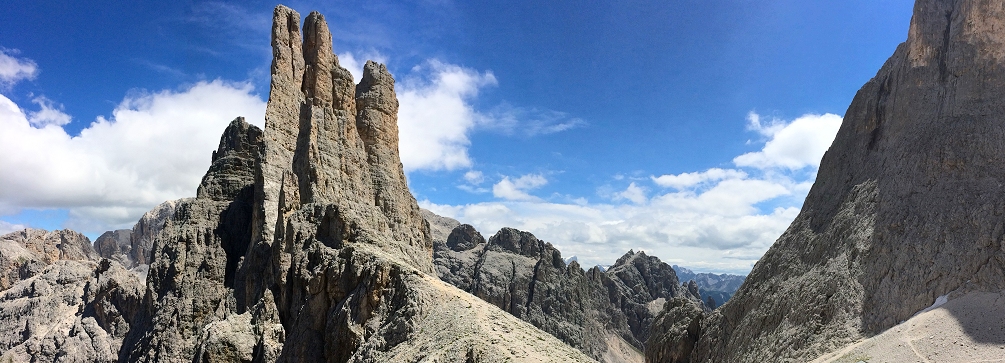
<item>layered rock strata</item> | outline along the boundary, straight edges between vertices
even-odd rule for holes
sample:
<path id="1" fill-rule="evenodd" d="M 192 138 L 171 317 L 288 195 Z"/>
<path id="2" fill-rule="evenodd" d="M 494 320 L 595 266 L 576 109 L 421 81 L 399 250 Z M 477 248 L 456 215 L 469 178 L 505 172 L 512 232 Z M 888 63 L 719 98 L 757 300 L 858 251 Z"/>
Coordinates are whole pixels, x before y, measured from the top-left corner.
<path id="1" fill-rule="evenodd" d="M 272 82 L 264 132 L 237 119 L 228 127 L 195 199 L 180 202 L 154 242 L 144 304 L 119 356 L 124 361 L 413 362 L 417 361 L 478 362 L 524 361 L 533 362 L 591 361 L 587 356 L 499 309 L 435 278 L 429 227 L 407 187 L 397 151 L 397 106 L 393 79 L 383 65 L 367 61 L 360 84 L 337 62 L 325 18 L 316 12 L 305 17 L 301 33 L 299 13 L 280 5 L 274 10 Z"/>
<path id="2" fill-rule="evenodd" d="M 538 327 L 598 360 L 612 362 L 643 361 L 641 352 L 651 324 L 663 301 L 674 298 L 683 298 L 696 304 L 699 300 L 697 291 L 690 292 L 681 284 L 670 266 L 642 252 L 629 252 L 605 272 L 595 267 L 585 272 L 576 261 L 566 264 L 556 248 L 526 232 L 505 227 L 487 241 L 470 225 L 462 224 L 454 228 L 447 238 L 434 240 L 434 261 L 440 278 Z"/>
<path id="3" fill-rule="evenodd" d="M 679 350 L 649 356 L 650 361 L 730 362 L 805 361 L 865 337 L 876 335 L 934 303 L 939 296 L 977 290 L 997 292 L 1005 288 L 1005 219 L 1005 194 L 1001 193 L 1005 177 L 1005 130 L 1001 117 L 1005 112 L 1005 8 L 998 0 L 917 0 L 906 43 L 902 43 L 874 77 L 854 97 L 835 140 L 823 158 L 815 181 L 797 218 L 756 265 L 733 299 L 716 311 L 699 318 L 697 333 L 688 328 L 686 337 L 677 328 L 655 333 L 650 347 L 669 341 L 695 347 L 689 354 Z M 668 315 L 688 316 L 671 306 Z"/>

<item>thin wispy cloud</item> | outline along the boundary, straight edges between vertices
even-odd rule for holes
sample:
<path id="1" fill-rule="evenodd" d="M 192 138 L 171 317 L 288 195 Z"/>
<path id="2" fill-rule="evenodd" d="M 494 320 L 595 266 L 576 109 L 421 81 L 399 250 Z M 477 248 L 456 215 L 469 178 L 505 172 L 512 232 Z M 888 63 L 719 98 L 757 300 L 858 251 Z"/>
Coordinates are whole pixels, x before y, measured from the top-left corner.
<path id="1" fill-rule="evenodd" d="M 552 134 L 586 126 L 587 122 L 580 118 L 574 117 L 564 112 L 549 110 L 543 110 L 535 108 L 517 107 L 504 102 L 480 116 L 479 127 L 509 135 L 517 135 L 527 137 Z"/>
<path id="2" fill-rule="evenodd" d="M 0 89 L 6 89 L 23 80 L 30 80 L 35 78 L 39 71 L 37 64 L 33 60 L 26 58 L 18 57 L 19 51 L 12 49 L 8 49 L 0 47 Z"/>

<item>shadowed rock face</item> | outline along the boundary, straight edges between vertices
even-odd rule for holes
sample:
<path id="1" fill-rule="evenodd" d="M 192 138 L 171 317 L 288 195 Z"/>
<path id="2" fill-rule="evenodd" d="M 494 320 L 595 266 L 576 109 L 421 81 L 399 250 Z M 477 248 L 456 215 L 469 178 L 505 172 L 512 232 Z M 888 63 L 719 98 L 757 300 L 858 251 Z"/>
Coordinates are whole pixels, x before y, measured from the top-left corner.
<path id="1" fill-rule="evenodd" d="M 529 233 L 505 227 L 487 241 L 470 225 L 463 224 L 456 227 L 447 237 L 434 239 L 434 260 L 440 278 L 536 326 L 600 361 L 615 362 L 642 360 L 642 343 L 648 336 L 649 327 L 664 300 L 680 298 L 695 305 L 699 312 L 703 312 L 696 289 L 693 293 L 680 284 L 672 268 L 655 257 L 630 251 L 606 272 L 595 267 L 585 272 L 575 260 L 567 265 L 556 248 Z M 426 213 L 427 218 L 436 218 L 432 213 Z"/>
<path id="2" fill-rule="evenodd" d="M 160 232 L 169 218 L 173 216 L 176 208 L 179 204 L 192 198 L 185 198 L 177 200 L 166 201 L 157 206 L 143 215 L 140 219 L 133 227 L 130 236 L 131 254 L 133 265 L 128 267 L 134 267 L 138 265 L 150 264 L 154 240 Z"/>
<path id="3" fill-rule="evenodd" d="M 253 202 L 254 165 L 260 154 L 262 131 L 239 118 L 233 121 L 224 132 L 218 150 L 213 153 L 213 162 L 199 187 L 196 198 L 182 201 L 174 206 L 174 215 L 166 220 L 163 228 L 154 241 L 143 306 L 120 354 L 121 359 L 127 361 L 191 361 L 204 338 L 203 327 L 215 321 L 226 319 L 234 308 L 235 302 L 231 288 L 238 263 L 250 243 L 251 221 Z"/>
<path id="4" fill-rule="evenodd" d="M 960 290 L 1000 291 L 1005 285 L 1005 257 L 1002 253 L 1005 203 L 1002 186 L 1005 181 L 1005 128 L 1001 117 L 1005 112 L 1005 8 L 1000 1 L 976 0 L 917 0 L 907 40 L 855 96 L 835 140 L 823 158 L 818 175 L 798 217 L 757 264 L 735 296 L 719 310 L 702 319 L 694 351 L 685 358 L 693 362 L 803 361 L 886 329 L 932 304 L 938 296 Z"/>
<path id="5" fill-rule="evenodd" d="M 431 232 L 406 184 L 397 149 L 397 106 L 393 79 L 383 65 L 367 62 L 361 83 L 357 86 L 332 51 L 331 37 L 324 17 L 315 12 L 305 17 L 301 35 L 299 13 L 280 5 L 274 11 L 272 82 L 264 132 L 238 118 L 228 127 L 195 199 L 180 202 L 155 239 L 143 306 L 119 355 L 125 361 L 190 362 L 240 361 L 255 362 L 413 362 L 423 360 L 455 362 L 540 361 L 545 362 L 590 361 L 588 357 L 539 330 L 433 277 Z"/>
<path id="6" fill-rule="evenodd" d="M 114 260 L 127 267 L 132 266 L 131 249 L 131 230 L 127 229 L 111 231 L 105 232 L 95 240 L 94 245 L 95 252 L 101 257 Z"/>

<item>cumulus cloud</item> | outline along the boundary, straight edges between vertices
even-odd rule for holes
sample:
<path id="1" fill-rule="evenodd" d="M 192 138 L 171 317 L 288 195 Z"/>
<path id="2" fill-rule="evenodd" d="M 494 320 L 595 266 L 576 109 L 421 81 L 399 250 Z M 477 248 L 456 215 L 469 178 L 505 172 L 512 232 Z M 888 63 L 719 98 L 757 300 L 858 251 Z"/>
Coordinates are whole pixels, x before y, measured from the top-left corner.
<path id="1" fill-rule="evenodd" d="M 0 159 L 0 201 L 0 211 L 10 214 L 25 208 L 60 208 L 70 210 L 67 226 L 86 233 L 130 226 L 147 210 L 166 200 L 192 196 L 210 162 L 212 151 L 216 149 L 220 135 L 228 123 L 238 116 L 244 116 L 252 124 L 263 126 L 265 102 L 253 92 L 250 84 L 218 81 L 200 82 L 183 90 L 142 93 L 127 97 L 113 110 L 110 118 L 100 117 L 76 136 L 69 135 L 61 126 L 69 118 L 44 98 L 37 98 L 35 102 L 42 109 L 26 112 L 5 96 L 0 95 Z"/>
<path id="2" fill-rule="evenodd" d="M 482 72 L 433 60 L 412 69 L 412 73 L 399 82 L 398 92 L 399 106 L 399 147 L 402 163 L 406 172 L 419 169 L 434 170 L 450 170 L 471 166 L 472 162 L 468 154 L 469 141 L 468 134 L 474 127 L 479 115 L 470 103 L 482 88 L 497 85 L 497 80 L 491 72 Z"/>
<path id="3" fill-rule="evenodd" d="M 8 87 L 22 80 L 32 80 L 38 73 L 38 68 L 35 62 L 30 59 L 15 57 L 19 52 L 15 50 L 0 48 L 0 87 Z"/>
<path id="4" fill-rule="evenodd" d="M 484 234 L 492 235 L 505 226 L 532 232 L 539 238 L 554 244 L 567 256 L 576 255 L 583 266 L 608 265 L 630 249 L 648 251 L 669 263 L 684 264 L 705 270 L 738 273 L 746 273 L 761 255 L 785 229 L 798 212 L 797 207 L 777 208 L 766 213 L 724 215 L 682 207 L 669 209 L 663 204 L 559 203 L 543 201 L 503 201 L 456 205 L 440 205 L 424 200 L 419 205 L 438 214 L 448 216 L 473 225 Z"/>
<path id="5" fill-rule="evenodd" d="M 529 195 L 516 181 L 505 177 L 493 187 L 497 201 L 459 205 L 441 205 L 426 201 L 419 202 L 423 207 L 473 225 L 485 234 L 492 234 L 502 227 L 512 227 L 532 232 L 541 239 L 553 243 L 568 256 L 576 255 L 584 266 L 612 263 L 629 249 L 644 250 L 670 263 L 681 264 L 708 271 L 746 273 L 794 219 L 813 181 L 814 171 L 840 125 L 841 117 L 831 114 L 802 116 L 790 122 L 774 119 L 764 123 L 755 112 L 748 116 L 748 129 L 764 137 L 762 150 L 735 157 L 735 168 L 711 168 L 699 171 L 652 176 L 648 179 L 657 190 L 653 192 L 644 186 L 645 180 L 631 180 L 619 174 L 611 178 L 616 182 L 629 183 L 625 189 L 601 195 L 609 202 L 590 202 L 580 198 L 574 201 L 546 200 Z"/>
<path id="6" fill-rule="evenodd" d="M 373 52 L 358 54 L 350 52 L 337 54 L 339 65 L 348 70 L 352 75 L 355 82 L 358 83 L 361 81 L 364 67 L 367 60 L 372 60 L 376 62 L 386 64 L 387 62 L 387 58 L 378 52 Z"/>
<path id="7" fill-rule="evenodd" d="M 627 200 L 632 202 L 636 204 L 644 204 L 648 200 L 645 188 L 638 186 L 635 182 L 631 182 L 629 186 L 623 191 L 615 193 L 613 200 Z"/>
<path id="8" fill-rule="evenodd" d="M 538 174 L 526 174 L 515 179 L 511 179 L 507 176 L 493 186 L 492 190 L 495 197 L 510 200 L 515 200 L 530 201 L 540 199 L 529 194 L 528 191 L 538 188 L 547 184 L 547 179 Z"/>
<path id="9" fill-rule="evenodd" d="M 790 122 L 785 122 L 777 119 L 767 124 L 762 123 L 758 114 L 751 112 L 748 116 L 748 128 L 770 138 L 761 151 L 747 153 L 736 157 L 733 161 L 737 166 L 762 169 L 773 168 L 787 168 L 793 170 L 808 167 L 818 167 L 822 157 L 833 141 L 842 121 L 842 117 L 834 114 L 810 114 L 804 115 Z"/>
<path id="10" fill-rule="evenodd" d="M 482 89 L 498 85 L 498 81 L 491 71 L 479 71 L 433 59 L 411 69 L 409 73 L 401 77 L 396 87 L 399 104 L 399 147 L 403 166 L 406 172 L 417 170 L 453 170 L 471 167 L 473 162 L 468 152 L 470 145 L 469 134 L 478 130 L 486 130 L 527 137 L 557 133 L 586 125 L 586 121 L 563 112 L 533 108 L 517 107 L 504 103 L 485 112 L 475 109 L 473 101 Z M 364 64 L 355 53 L 339 54 L 341 64 L 358 78 Z M 382 62 L 382 55 L 374 53 L 366 56 Z M 460 188 L 472 188 L 469 184 Z"/>

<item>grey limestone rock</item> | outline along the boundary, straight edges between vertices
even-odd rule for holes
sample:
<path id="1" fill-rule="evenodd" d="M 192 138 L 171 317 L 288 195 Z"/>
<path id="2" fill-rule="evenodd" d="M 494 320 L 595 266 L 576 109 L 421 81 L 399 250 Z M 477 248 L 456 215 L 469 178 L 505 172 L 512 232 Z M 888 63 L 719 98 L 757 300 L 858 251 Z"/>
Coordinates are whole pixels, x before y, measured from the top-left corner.
<path id="1" fill-rule="evenodd" d="M 133 227 L 130 236 L 130 257 L 132 264 L 125 267 L 132 268 L 142 265 L 149 265 L 150 263 L 154 240 L 164 226 L 166 221 L 173 215 L 177 205 L 191 198 L 185 198 L 177 200 L 166 201 L 153 208 L 142 216 Z"/>
<path id="2" fill-rule="evenodd" d="M 397 152 L 397 106 L 393 79 L 384 66 L 368 61 L 359 86 L 337 61 L 325 17 L 315 12 L 307 16 L 301 29 L 299 13 L 280 5 L 274 10 L 272 82 L 264 132 L 237 119 L 227 129 L 195 199 L 180 202 L 154 241 L 144 301 L 119 355 L 123 361 L 382 362 L 495 362 L 510 361 L 545 362 L 590 361 L 585 355 L 494 307 L 434 278 L 431 231 L 407 185 Z"/>
<path id="3" fill-rule="evenodd" d="M 89 239 L 81 234 L 71 230 L 63 230 L 49 231 L 30 228 L 0 236 L 0 290 L 5 290 L 21 280 L 29 278 L 42 271 L 45 267 L 59 260 L 93 261 L 100 258 L 93 248 Z"/>
<path id="4" fill-rule="evenodd" d="M 1005 12 L 999 0 L 917 0 L 907 38 L 872 79 L 859 90 L 848 109 L 835 140 L 823 158 L 816 180 L 797 218 L 754 267 L 747 279 L 730 301 L 701 320 L 693 351 L 679 362 L 791 362 L 808 360 L 854 341 L 880 333 L 930 305 L 940 296 L 963 290 L 1001 291 L 1005 286 L 1004 222 L 1005 196 L 1001 191 L 1005 176 L 1005 129 L 1000 115 L 1005 115 Z M 655 332 L 654 337 L 668 341 L 686 339 L 671 332 Z"/>
<path id="5" fill-rule="evenodd" d="M 201 339 L 207 326 L 226 319 L 233 314 L 236 306 L 232 290 L 238 263 L 250 242 L 252 205 L 253 201 L 254 165 L 259 156 L 262 134 L 258 128 L 239 118 L 233 121 L 224 132 L 218 149 L 213 155 L 213 162 L 199 187 L 196 198 L 183 201 L 174 206 L 174 215 L 167 219 L 163 228 L 154 241 L 143 306 L 120 354 L 120 359 L 127 361 L 191 361 L 195 355 Z"/>
<path id="6" fill-rule="evenodd" d="M 629 252 L 606 272 L 596 267 L 585 272 L 576 261 L 566 264 L 556 248 L 529 233 L 504 227 L 487 241 L 471 225 L 461 224 L 454 229 L 447 238 L 434 240 L 434 260 L 440 278 L 538 327 L 598 360 L 611 362 L 642 361 L 642 344 L 663 301 L 678 297 L 696 303 L 699 299 L 680 284 L 672 267 L 645 253 Z"/>
<path id="7" fill-rule="evenodd" d="M 441 244 L 446 241 L 453 229 L 461 224 L 460 222 L 454 219 L 438 215 L 426 209 L 421 209 L 422 217 L 429 223 L 430 227 L 431 237 L 434 243 L 434 247 L 437 243 Z"/>
<path id="8" fill-rule="evenodd" d="M 94 241 L 94 248 L 97 254 L 103 258 L 114 260 L 127 267 L 133 266 L 132 257 L 131 253 L 132 249 L 131 240 L 132 230 L 128 229 L 120 229 L 122 230 L 109 231 L 105 232 Z"/>
<path id="9" fill-rule="evenodd" d="M 92 249 L 87 238 L 73 231 L 65 230 L 48 232 L 40 230 L 28 229 L 0 237 L 0 267 L 5 278 L 0 295 L 0 361 L 37 362 L 113 362 L 140 304 L 142 282 L 118 263 L 107 259 L 100 259 Z"/>

